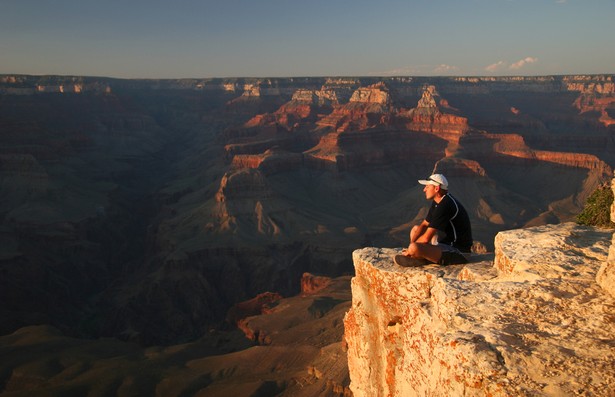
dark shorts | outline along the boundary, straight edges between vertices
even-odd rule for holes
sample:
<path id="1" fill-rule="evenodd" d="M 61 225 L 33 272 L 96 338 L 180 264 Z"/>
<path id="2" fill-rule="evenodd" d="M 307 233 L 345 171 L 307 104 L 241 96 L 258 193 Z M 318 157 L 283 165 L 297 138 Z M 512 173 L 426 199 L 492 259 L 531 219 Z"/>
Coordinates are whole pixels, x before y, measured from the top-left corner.
<path id="1" fill-rule="evenodd" d="M 470 261 L 471 256 L 471 252 L 462 252 L 457 248 L 447 244 L 438 243 L 437 246 L 441 249 L 443 254 L 443 258 L 449 259 L 453 263 L 466 263 Z M 448 263 L 443 263 L 446 264 Z"/>

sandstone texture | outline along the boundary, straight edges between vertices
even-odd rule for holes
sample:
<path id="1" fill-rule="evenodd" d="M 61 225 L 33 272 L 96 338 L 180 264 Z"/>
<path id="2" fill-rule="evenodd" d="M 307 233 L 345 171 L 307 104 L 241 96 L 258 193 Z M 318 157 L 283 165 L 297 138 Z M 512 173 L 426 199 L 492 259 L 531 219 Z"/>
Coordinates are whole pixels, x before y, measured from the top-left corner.
<path id="1" fill-rule="evenodd" d="M 613 242 L 610 247 L 607 261 L 603 264 L 598 272 L 596 279 L 599 285 L 608 293 L 615 298 L 615 234 L 613 234 Z M 611 206 L 611 221 L 615 223 L 615 202 L 613 202 Z M 613 179 L 611 185 L 613 191 L 615 194 L 615 179 Z"/>
<path id="2" fill-rule="evenodd" d="M 615 319 L 613 315 L 615 300 L 596 283 L 596 272 L 607 259 L 612 231 L 566 223 L 502 232 L 497 235 L 495 257 L 479 256 L 471 264 L 446 267 L 402 268 L 394 264 L 392 257 L 399 249 L 364 248 L 353 253 L 356 274 L 352 281 L 352 307 L 345 317 L 345 339 L 348 344 L 348 362 L 351 381 L 350 388 L 355 396 L 612 396 L 615 380 Z"/>

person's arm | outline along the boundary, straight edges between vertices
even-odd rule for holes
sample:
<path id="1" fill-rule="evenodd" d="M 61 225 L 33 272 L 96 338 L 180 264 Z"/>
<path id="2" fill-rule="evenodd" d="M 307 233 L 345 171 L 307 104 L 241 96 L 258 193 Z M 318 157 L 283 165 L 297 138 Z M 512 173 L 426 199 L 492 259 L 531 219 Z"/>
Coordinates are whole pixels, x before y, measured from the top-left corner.
<path id="1" fill-rule="evenodd" d="M 422 223 L 412 228 L 410 235 L 410 243 L 416 242 L 420 242 L 417 240 L 424 234 L 427 229 L 429 225 L 429 223 L 425 220 L 423 220 Z"/>
<path id="2" fill-rule="evenodd" d="M 414 242 L 419 243 L 431 243 L 433 237 L 438 233 L 437 229 L 433 228 L 428 225 L 430 225 L 428 221 L 424 220 L 423 222 L 412 229 L 410 235 L 410 244 Z"/>
<path id="3" fill-rule="evenodd" d="M 414 243 L 425 244 L 431 243 L 434 236 L 438 234 L 437 229 L 429 227 L 429 223 L 425 219 L 422 223 L 412 228 L 410 235 L 410 242 L 408 248 L 403 249 L 402 252 L 403 255 L 409 255 L 410 246 Z"/>
<path id="4" fill-rule="evenodd" d="M 425 231 L 419 236 L 417 240 L 414 241 L 417 243 L 431 243 L 434 236 L 436 236 L 438 232 L 437 229 L 430 227 L 426 227 Z"/>

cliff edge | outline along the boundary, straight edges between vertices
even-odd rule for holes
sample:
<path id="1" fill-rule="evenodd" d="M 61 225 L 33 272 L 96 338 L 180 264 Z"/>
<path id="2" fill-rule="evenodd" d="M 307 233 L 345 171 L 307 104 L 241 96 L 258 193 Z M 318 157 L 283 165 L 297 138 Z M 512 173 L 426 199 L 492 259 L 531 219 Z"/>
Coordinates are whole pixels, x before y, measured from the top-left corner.
<path id="1" fill-rule="evenodd" d="M 598 272 L 596 279 L 599 285 L 613 297 L 615 297 L 615 232 L 612 238 L 612 243 L 610 247 L 607 261 L 602 265 Z M 615 223 L 615 200 L 611 205 L 611 211 L 610 215 L 611 221 Z M 611 187 L 615 195 L 615 179 L 613 179 L 611 183 Z"/>
<path id="2" fill-rule="evenodd" d="M 352 307 L 345 317 L 345 337 L 348 347 L 348 362 L 353 396 L 513 396 L 612 395 L 615 382 L 615 319 L 613 315 L 614 297 L 596 281 L 596 275 L 607 263 L 613 231 L 567 223 L 501 232 L 495 238 L 495 255 L 479 257 L 475 263 L 447 267 L 401 268 L 393 263 L 394 249 L 364 248 L 353 252 L 355 276 L 352 280 Z"/>

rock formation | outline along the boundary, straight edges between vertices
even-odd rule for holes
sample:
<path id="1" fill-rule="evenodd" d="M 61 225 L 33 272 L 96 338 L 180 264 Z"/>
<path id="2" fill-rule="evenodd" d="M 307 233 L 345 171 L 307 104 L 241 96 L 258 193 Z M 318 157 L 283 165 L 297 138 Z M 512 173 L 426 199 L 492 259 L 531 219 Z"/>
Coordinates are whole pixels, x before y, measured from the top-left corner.
<path id="1" fill-rule="evenodd" d="M 433 133 L 445 138 L 450 141 L 458 143 L 459 137 L 469 130 L 467 118 L 457 116 L 453 113 L 443 113 L 440 109 L 440 107 L 456 112 L 457 110 L 450 107 L 447 101 L 441 98 L 435 86 L 427 86 L 416 107 L 402 115 L 409 119 L 405 123 L 406 129 Z"/>
<path id="2" fill-rule="evenodd" d="M 596 281 L 604 290 L 612 296 L 615 297 L 615 232 L 612 238 L 612 243 L 609 250 L 607 261 L 602 265 L 597 274 Z M 615 200 L 611 206 L 611 221 L 615 223 Z M 615 195 L 615 179 L 613 179 L 611 185 Z"/>
<path id="3" fill-rule="evenodd" d="M 434 86 L 426 87 L 416 108 L 406 111 L 401 110 L 396 107 L 388 87 L 382 83 L 355 90 L 348 104 L 337 106 L 331 114 L 320 119 L 316 124 L 322 129 L 331 131 L 322 137 L 317 145 L 305 152 L 307 157 L 306 164 L 337 170 L 349 170 L 375 164 L 403 162 L 413 158 L 427 158 L 436 160 L 444 156 L 450 155 L 456 150 L 461 136 L 468 130 L 467 119 L 448 113 L 441 112 L 435 98 L 439 96 Z M 423 137 L 415 132 L 432 133 L 437 139 Z M 439 99 L 440 105 L 451 109 L 445 99 Z M 443 142 L 448 141 L 446 149 Z"/>
<path id="4" fill-rule="evenodd" d="M 584 92 L 577 99 L 574 104 L 579 110 L 581 114 L 587 112 L 596 112 L 600 114 L 599 121 L 606 127 L 615 124 L 615 119 L 613 115 L 615 112 L 615 93 L 611 92 L 605 95 L 600 93 L 590 92 Z"/>
<path id="5" fill-rule="evenodd" d="M 237 155 L 233 156 L 232 165 L 232 169 L 237 170 L 253 168 L 259 170 L 266 175 L 272 175 L 276 173 L 297 169 L 301 167 L 303 163 L 303 156 L 300 154 L 281 150 L 276 147 L 272 149 L 268 149 L 264 152 L 259 154 L 253 154 Z"/>
<path id="6" fill-rule="evenodd" d="M 502 232 L 497 235 L 494 262 L 483 256 L 473 263 L 442 268 L 434 265 L 423 268 L 400 268 L 392 262 L 396 249 L 364 248 L 353 253 L 356 273 L 352 281 L 352 308 L 345 316 L 345 339 L 347 343 L 351 389 L 354 396 L 454 396 L 512 396 L 610 395 L 614 380 L 615 349 L 612 344 L 615 325 L 610 312 L 615 300 L 596 284 L 595 274 L 606 260 L 612 232 L 569 223 Z"/>
<path id="7" fill-rule="evenodd" d="M 579 82 L 569 87 L 581 92 L 579 96 L 575 101 L 574 106 L 579 110 L 581 114 L 588 112 L 595 112 L 600 114 L 598 121 L 607 127 L 615 123 L 615 83 L 610 78 L 604 81 L 581 83 Z"/>
<path id="8" fill-rule="evenodd" d="M 331 129 L 337 132 L 366 130 L 389 124 L 392 110 L 392 103 L 388 87 L 383 83 L 378 83 L 365 87 L 360 87 L 354 91 L 348 103 L 343 104 L 335 107 L 331 113 L 325 117 L 321 118 L 317 123 L 320 128 Z"/>

